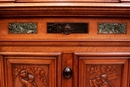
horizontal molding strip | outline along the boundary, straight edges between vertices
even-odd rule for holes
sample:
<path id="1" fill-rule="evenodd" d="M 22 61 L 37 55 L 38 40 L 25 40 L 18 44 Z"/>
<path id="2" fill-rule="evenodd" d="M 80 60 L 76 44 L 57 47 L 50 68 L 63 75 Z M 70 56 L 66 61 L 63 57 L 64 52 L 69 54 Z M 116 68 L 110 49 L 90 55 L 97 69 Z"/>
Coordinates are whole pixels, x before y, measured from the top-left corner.
<path id="1" fill-rule="evenodd" d="M 130 7 L 129 3 L 16 3 L 18 4 L 12 3 L 0 3 L 0 17 L 32 17 L 36 16 L 40 17 L 47 16 L 51 17 L 56 16 L 60 17 L 61 16 L 68 17 L 68 16 L 72 17 L 76 16 L 81 17 L 86 17 L 84 16 L 91 17 L 130 17 Z"/>
<path id="2" fill-rule="evenodd" d="M 50 6 L 51 8 L 51 6 L 55 7 L 59 6 L 57 7 L 65 7 L 63 6 L 68 7 L 73 6 L 73 7 L 77 6 L 75 7 L 130 7 L 129 3 L 0 3 L 0 7 L 46 7 Z"/>
<path id="3" fill-rule="evenodd" d="M 52 46 L 50 47 L 55 46 L 57 47 L 62 46 L 74 46 L 72 47 L 77 46 L 92 46 L 103 47 L 107 46 L 114 47 L 119 47 L 117 46 L 124 47 L 130 47 L 130 41 L 1 41 L 0 44 L 0 46 Z"/>
<path id="4" fill-rule="evenodd" d="M 9 55 L 10 57 L 10 55 L 13 56 L 11 55 L 16 56 L 23 56 L 21 55 L 26 56 L 58 56 L 62 54 L 59 52 L 0 52 L 0 55 L 4 55 L 5 56 Z"/>
<path id="5" fill-rule="evenodd" d="M 125 59 L 130 59 L 130 52 L 74 52 L 75 55 L 79 57 L 100 57 L 101 60 L 101 57 L 106 57 L 104 58 L 109 57 L 109 60 L 111 56 L 113 58 L 114 57 L 123 57 L 123 60 L 125 56 L 127 58 Z M 121 59 L 122 58 L 120 58 L 120 59 Z"/>

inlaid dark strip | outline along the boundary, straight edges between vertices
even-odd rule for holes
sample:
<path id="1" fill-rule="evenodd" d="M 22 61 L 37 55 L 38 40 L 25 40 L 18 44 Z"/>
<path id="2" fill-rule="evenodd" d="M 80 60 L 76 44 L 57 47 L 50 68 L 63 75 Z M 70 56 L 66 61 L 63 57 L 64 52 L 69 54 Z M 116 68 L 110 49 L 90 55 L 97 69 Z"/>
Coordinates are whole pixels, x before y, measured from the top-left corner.
<path id="1" fill-rule="evenodd" d="M 88 33 L 88 23 L 47 23 L 47 33 Z"/>

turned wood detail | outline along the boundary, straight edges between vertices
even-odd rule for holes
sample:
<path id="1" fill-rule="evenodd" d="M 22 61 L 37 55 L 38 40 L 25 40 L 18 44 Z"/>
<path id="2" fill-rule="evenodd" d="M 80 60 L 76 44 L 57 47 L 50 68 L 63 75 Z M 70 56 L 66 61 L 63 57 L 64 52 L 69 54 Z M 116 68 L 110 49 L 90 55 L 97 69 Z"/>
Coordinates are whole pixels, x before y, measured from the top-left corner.
<path id="1" fill-rule="evenodd" d="M 116 87 L 115 83 L 112 82 L 112 80 L 116 80 L 119 76 L 118 77 L 119 70 L 119 66 L 113 65 L 93 65 L 94 66 L 90 66 L 88 69 L 89 77 L 89 87 Z"/>
<path id="2" fill-rule="evenodd" d="M 15 80 L 18 76 L 20 82 L 23 83 L 23 87 L 37 87 L 37 83 L 35 82 L 35 78 L 37 78 L 42 82 L 44 86 L 47 86 L 47 81 L 46 70 L 44 68 L 38 67 L 24 66 L 16 66 L 14 70 L 14 72 Z"/>

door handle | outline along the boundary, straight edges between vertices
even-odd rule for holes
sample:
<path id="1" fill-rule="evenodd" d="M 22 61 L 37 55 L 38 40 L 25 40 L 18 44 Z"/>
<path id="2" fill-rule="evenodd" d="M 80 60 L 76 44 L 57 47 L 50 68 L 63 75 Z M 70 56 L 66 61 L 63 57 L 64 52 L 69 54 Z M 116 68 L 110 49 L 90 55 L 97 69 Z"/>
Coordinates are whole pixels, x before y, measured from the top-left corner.
<path id="1" fill-rule="evenodd" d="M 71 78 L 72 74 L 72 69 L 70 67 L 66 67 L 65 69 L 64 67 L 63 74 L 64 78 L 68 79 Z"/>

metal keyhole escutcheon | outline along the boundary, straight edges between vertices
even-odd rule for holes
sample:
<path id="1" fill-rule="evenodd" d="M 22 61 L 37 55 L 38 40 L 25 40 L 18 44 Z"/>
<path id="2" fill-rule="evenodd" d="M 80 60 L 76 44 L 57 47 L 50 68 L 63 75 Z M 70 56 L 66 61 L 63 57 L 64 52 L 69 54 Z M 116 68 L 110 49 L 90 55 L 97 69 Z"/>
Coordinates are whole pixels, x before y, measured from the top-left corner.
<path id="1" fill-rule="evenodd" d="M 66 67 L 63 71 L 63 74 L 64 78 L 68 79 L 71 78 L 72 74 L 72 71 L 70 67 Z"/>

